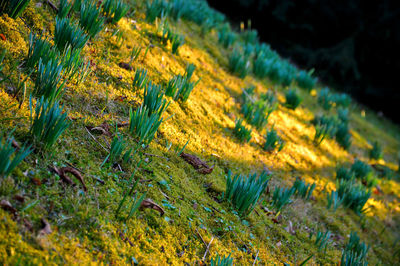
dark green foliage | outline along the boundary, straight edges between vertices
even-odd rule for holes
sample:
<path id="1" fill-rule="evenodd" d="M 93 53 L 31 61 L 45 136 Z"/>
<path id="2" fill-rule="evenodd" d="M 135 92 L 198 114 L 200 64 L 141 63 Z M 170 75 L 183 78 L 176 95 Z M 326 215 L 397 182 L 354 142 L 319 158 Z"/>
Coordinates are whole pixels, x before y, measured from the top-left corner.
<path id="1" fill-rule="evenodd" d="M 315 131 L 316 131 L 314 136 L 314 140 L 313 141 L 316 146 L 319 146 L 326 137 L 327 136 L 329 135 L 329 128 L 327 124 L 317 124 L 315 127 Z"/>
<path id="2" fill-rule="evenodd" d="M 125 16 L 129 9 L 128 5 L 126 4 L 121 0 L 105 0 L 103 3 L 102 7 L 104 15 L 108 18 L 111 23 L 115 24 L 124 16 Z"/>
<path id="3" fill-rule="evenodd" d="M 46 64 L 42 63 L 41 59 L 40 59 L 38 67 L 37 75 L 33 92 L 34 96 L 43 96 L 51 102 L 52 102 L 60 98 L 63 92 L 65 81 L 63 83 L 62 80 L 63 66 L 56 60 L 49 60 Z"/>
<path id="4" fill-rule="evenodd" d="M 198 80 L 194 82 L 190 81 L 196 67 L 192 64 L 188 64 L 186 68 L 186 70 L 184 76 L 180 75 L 177 75 L 172 78 L 168 83 L 166 87 L 166 90 L 165 95 L 173 98 L 175 101 L 179 99 L 183 102 L 187 101 L 191 93 L 195 87 L 200 81 L 201 79 Z"/>
<path id="5" fill-rule="evenodd" d="M 294 194 L 308 200 L 312 194 L 316 186 L 315 183 L 311 184 L 308 184 L 299 178 L 296 178 L 292 188 L 294 189 Z"/>
<path id="6" fill-rule="evenodd" d="M 136 61 L 140 54 L 142 50 L 142 48 L 137 46 L 136 46 L 132 48 L 132 51 L 130 57 L 130 62 L 128 63 L 132 64 L 131 63 Z"/>
<path id="7" fill-rule="evenodd" d="M 59 3 L 57 16 L 60 18 L 64 18 L 67 17 L 72 7 L 68 1 L 69 0 L 60 0 L 60 3 Z"/>
<path id="8" fill-rule="evenodd" d="M 20 163 L 29 155 L 32 151 L 31 147 L 24 146 L 18 149 L 14 148 L 12 143 L 14 138 L 10 137 L 3 139 L 3 136 L 0 140 L 0 178 L 4 178 L 8 176 L 18 165 Z"/>
<path id="9" fill-rule="evenodd" d="M 80 76 L 78 79 L 78 83 L 84 79 L 87 74 L 86 72 L 88 72 L 89 63 L 85 63 L 82 57 L 81 56 L 81 50 L 74 50 L 69 47 L 66 48 L 68 49 L 66 49 L 61 57 L 61 63 L 63 67 L 63 73 L 66 79 L 71 79 L 71 78 Z"/>
<path id="10" fill-rule="evenodd" d="M 372 148 L 369 151 L 369 158 L 372 159 L 378 160 L 383 158 L 383 150 L 379 142 L 377 141 L 376 140 L 373 144 Z"/>
<path id="11" fill-rule="evenodd" d="M 108 161 L 108 165 L 112 166 L 113 164 L 118 162 L 122 158 L 123 163 L 127 163 L 129 162 L 131 157 L 132 149 L 130 149 L 126 150 L 126 144 L 122 136 L 118 134 L 117 135 L 116 137 L 115 135 L 112 141 L 109 153 L 101 165 L 101 167 L 106 164 L 107 160 Z"/>
<path id="12" fill-rule="evenodd" d="M 325 254 L 328 245 L 330 241 L 331 233 L 329 230 L 324 233 L 318 230 L 316 234 L 316 236 L 314 244 L 317 246 L 318 250 L 319 251 L 325 250 L 324 251 Z M 311 233 L 309 238 L 311 239 L 313 235 L 312 233 Z"/>
<path id="13" fill-rule="evenodd" d="M 135 74 L 134 79 L 132 85 L 135 88 L 140 89 L 147 86 L 148 80 L 147 74 L 147 70 L 139 68 L 137 68 Z"/>
<path id="14" fill-rule="evenodd" d="M 184 44 L 184 37 L 182 35 L 178 34 L 172 34 L 170 38 L 171 43 L 172 47 L 172 54 L 178 54 L 178 48 Z"/>
<path id="15" fill-rule="evenodd" d="M 130 108 L 130 114 L 129 129 L 130 133 L 138 139 L 139 143 L 148 144 L 152 141 L 157 131 L 163 120 L 158 113 L 150 113 L 146 106 L 141 105 L 140 107 L 133 112 Z"/>
<path id="16" fill-rule="evenodd" d="M 284 142 L 277 133 L 277 131 L 272 126 L 271 130 L 267 131 L 267 133 L 265 137 L 265 145 L 264 143 L 263 149 L 266 151 L 271 152 L 276 149 L 278 149 L 278 152 L 282 150 L 284 146 Z"/>
<path id="17" fill-rule="evenodd" d="M 356 178 L 360 180 L 366 185 L 369 187 L 376 185 L 376 181 L 374 180 L 375 178 L 373 174 L 372 167 L 369 165 L 358 159 L 357 158 L 351 167 L 351 170 Z"/>
<path id="18" fill-rule="evenodd" d="M 14 19 L 15 19 L 24 11 L 28 4 L 29 4 L 30 0 L 2 0 L 0 4 L 0 16 L 4 14 L 5 13 L 10 17 Z"/>
<path id="19" fill-rule="evenodd" d="M 157 19 L 155 18 L 160 18 L 168 15 L 169 9 L 168 2 L 167 2 L 164 0 L 153 0 L 152 2 L 148 1 L 146 1 L 146 21 L 150 23 L 152 23 Z"/>
<path id="20" fill-rule="evenodd" d="M 337 111 L 338 117 L 341 122 L 347 124 L 349 123 L 349 109 L 343 108 L 338 108 Z"/>
<path id="21" fill-rule="evenodd" d="M 86 32 L 90 37 L 91 38 L 93 38 L 102 30 L 104 22 L 104 19 L 101 17 L 100 10 L 96 5 L 98 3 L 95 1 L 84 1 L 81 3 L 80 18 L 79 23 L 80 25 Z"/>
<path id="22" fill-rule="evenodd" d="M 58 53 L 52 46 L 46 38 L 43 39 L 37 36 L 36 34 L 30 33 L 29 38 L 29 48 L 27 58 L 25 62 L 25 67 L 29 69 L 35 68 L 41 59 L 43 63 L 46 63 L 51 60 L 55 60 L 58 56 Z"/>
<path id="23" fill-rule="evenodd" d="M 243 104 L 241 110 L 244 115 L 244 116 L 248 122 L 249 123 L 253 125 L 258 129 L 262 128 L 267 124 L 268 120 L 269 117 L 276 107 L 276 105 L 272 106 L 267 102 L 265 101 L 259 100 L 254 103 L 250 101 L 247 102 Z"/>
<path id="24" fill-rule="evenodd" d="M 318 96 L 317 99 L 318 103 L 322 106 L 324 110 L 330 110 L 333 104 L 333 98 L 328 87 L 325 87 L 318 92 Z"/>
<path id="25" fill-rule="evenodd" d="M 334 94 L 332 98 L 333 98 L 333 100 L 336 104 L 337 106 L 341 106 L 345 108 L 347 108 L 349 107 L 351 103 L 351 99 L 350 96 L 344 93 L 340 93 L 338 94 Z"/>
<path id="26" fill-rule="evenodd" d="M 34 109 L 31 96 L 30 101 L 30 116 L 31 126 L 29 131 L 31 135 L 37 143 L 42 143 L 45 149 L 50 148 L 56 141 L 63 132 L 69 127 L 70 123 L 68 119 L 67 114 L 63 109 L 63 107 L 60 107 L 58 101 L 55 101 L 53 104 L 47 99 L 42 96 L 36 103 L 36 107 Z"/>
<path id="27" fill-rule="evenodd" d="M 292 82 L 295 77 L 296 71 L 295 67 L 288 62 L 277 57 L 272 60 L 267 61 L 270 65 L 268 66 L 269 70 L 269 74 L 268 75 L 271 80 L 282 85 L 283 86 L 289 86 Z"/>
<path id="28" fill-rule="evenodd" d="M 225 198 L 232 203 L 232 204 L 241 216 L 245 216 L 249 214 L 255 207 L 260 196 L 266 188 L 271 177 L 265 172 L 261 173 L 258 178 L 256 173 L 248 175 L 248 177 L 238 174 L 233 177 L 231 171 L 229 171 L 226 177 L 226 189 Z"/>
<path id="29" fill-rule="evenodd" d="M 242 34 L 243 39 L 245 43 L 255 44 L 259 42 L 258 34 L 257 30 L 253 29 L 254 30 L 249 29 L 251 30 L 245 30 Z"/>
<path id="30" fill-rule="evenodd" d="M 318 127 L 322 127 L 326 134 L 328 136 L 332 138 L 335 137 L 335 136 L 339 122 L 336 117 L 332 116 L 322 115 L 315 115 L 314 120 L 313 118 L 312 123 L 316 128 Z"/>
<path id="31" fill-rule="evenodd" d="M 291 203 L 291 196 L 294 194 L 295 190 L 293 187 L 289 189 L 290 188 L 283 188 L 275 187 L 275 189 L 273 193 L 272 201 L 271 203 L 274 208 L 279 212 L 287 205 Z"/>
<path id="32" fill-rule="evenodd" d="M 364 189 L 363 186 L 354 183 L 353 181 L 339 180 L 338 183 L 338 190 L 337 188 L 338 197 L 341 199 L 344 206 L 353 210 L 356 214 L 361 215 L 364 211 L 365 213 L 364 206 L 372 193 Z"/>
<path id="33" fill-rule="evenodd" d="M 73 23 L 67 18 L 56 18 L 56 21 L 54 37 L 54 42 L 60 52 L 64 52 L 69 45 L 72 49 L 82 49 L 85 45 L 89 38 L 84 32 L 77 24 Z"/>
<path id="34" fill-rule="evenodd" d="M 266 59 L 262 54 L 261 56 L 257 56 L 253 63 L 253 67 L 252 69 L 253 73 L 256 77 L 261 79 L 267 77 L 269 73 L 270 67 L 269 69 L 271 59 Z"/>
<path id="35" fill-rule="evenodd" d="M 241 142 L 249 142 L 251 138 L 251 134 L 252 130 L 251 129 L 247 129 L 244 125 L 242 125 L 243 120 L 241 119 L 237 119 L 235 123 L 234 134 L 239 140 Z"/>
<path id="36" fill-rule="evenodd" d="M 234 74 L 242 78 L 246 77 L 249 72 L 250 66 L 250 64 L 246 57 L 237 49 L 235 49 L 230 53 L 229 58 L 229 70 Z"/>
<path id="37" fill-rule="evenodd" d="M 336 179 L 339 180 L 347 180 L 347 181 L 355 179 L 354 178 L 354 174 L 351 169 L 349 169 L 343 166 L 341 166 L 337 168 L 336 173 Z"/>
<path id="38" fill-rule="evenodd" d="M 233 266 L 233 259 L 230 255 L 226 257 L 221 257 L 218 253 L 215 257 L 211 258 L 210 265 L 211 266 Z"/>
<path id="39" fill-rule="evenodd" d="M 305 89 L 310 90 L 314 87 L 316 83 L 316 79 L 311 76 L 313 72 L 313 70 L 307 72 L 303 70 L 300 70 L 296 76 L 296 80 L 299 87 Z"/>
<path id="40" fill-rule="evenodd" d="M 350 148 L 351 144 L 351 134 L 348 127 L 347 123 L 342 123 L 338 125 L 335 135 L 335 138 L 338 144 L 346 150 Z"/>
<path id="41" fill-rule="evenodd" d="M 218 41 L 224 48 L 228 48 L 232 46 L 235 42 L 237 38 L 236 34 L 232 31 L 231 30 L 228 24 L 225 24 L 218 32 Z"/>
<path id="42" fill-rule="evenodd" d="M 360 242 L 360 239 L 356 232 L 352 231 L 350 235 L 349 241 L 343 251 L 341 261 L 341 265 L 347 265 L 351 266 L 355 265 L 359 266 L 360 265 L 367 265 L 367 254 L 369 250 L 370 247 L 365 244 L 364 242 Z"/>
<path id="43" fill-rule="evenodd" d="M 332 206 L 334 212 L 336 211 L 338 207 L 342 204 L 343 200 L 344 199 L 340 198 L 337 191 L 331 191 L 330 195 L 328 192 L 327 197 L 327 203 L 328 201 L 327 209 L 330 210 Z"/>
<path id="44" fill-rule="evenodd" d="M 144 97 L 143 106 L 147 107 L 148 110 L 150 115 L 154 113 L 156 113 L 160 116 L 162 116 L 163 112 L 166 110 L 169 105 L 169 101 L 168 103 L 164 98 L 164 94 L 161 90 L 161 87 L 150 82 L 145 88 L 144 93 Z"/>
<path id="45" fill-rule="evenodd" d="M 301 97 L 300 97 L 295 89 L 290 89 L 286 91 L 285 96 L 286 99 L 285 106 L 290 109 L 294 110 L 299 106 L 302 101 Z"/>

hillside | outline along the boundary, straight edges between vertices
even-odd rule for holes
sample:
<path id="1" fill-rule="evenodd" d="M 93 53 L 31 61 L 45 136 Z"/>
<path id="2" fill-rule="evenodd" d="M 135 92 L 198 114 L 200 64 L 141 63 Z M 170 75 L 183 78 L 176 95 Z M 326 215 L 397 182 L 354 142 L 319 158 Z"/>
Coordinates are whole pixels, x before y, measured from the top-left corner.
<path id="1" fill-rule="evenodd" d="M 106 7 L 122 1 L 103 1 L 102 7 L 79 0 L 71 7 L 68 2 L 55 3 L 33 0 L 13 19 L 3 4 L 19 2 L 8 0 L 0 4 L 0 49 L 3 55 L 0 77 L 0 262 L 6 265 L 71 264 L 208 265 L 213 257 L 231 255 L 234 265 L 301 265 L 338 265 L 347 256 L 359 257 L 358 264 L 347 259 L 347 265 L 380 264 L 397 266 L 400 256 L 400 230 L 399 127 L 349 98 L 319 84 L 310 71 L 301 71 L 259 41 L 254 30 L 233 31 L 223 15 L 211 9 L 202 1 L 131 1 L 123 17 L 116 22 L 116 9 Z M 229 197 L 226 180 L 230 172 L 244 176 L 255 173 L 258 177 L 251 188 L 239 188 Z M 253 197 L 252 205 L 242 210 L 235 198 L 249 192 L 245 198 Z M 13 168 L 5 163 L 20 156 L 22 161 Z M 355 233 L 361 238 L 348 246 L 350 235 Z M 315 238 L 329 231 L 326 240 Z M 336 207 L 333 201 L 332 194 L 337 196 Z M 97 19 L 95 15 L 100 9 L 102 13 Z"/>

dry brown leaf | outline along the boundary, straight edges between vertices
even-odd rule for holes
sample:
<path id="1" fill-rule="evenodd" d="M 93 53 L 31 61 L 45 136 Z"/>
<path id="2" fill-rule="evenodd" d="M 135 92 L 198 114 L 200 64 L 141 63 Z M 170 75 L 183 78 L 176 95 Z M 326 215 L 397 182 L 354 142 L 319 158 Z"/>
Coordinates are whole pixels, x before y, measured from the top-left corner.
<path id="1" fill-rule="evenodd" d="M 4 200 L 1 200 L 0 204 L 1 208 L 13 214 L 16 214 L 17 210 L 13 207 L 9 201 L 2 199 Z"/>
<path id="2" fill-rule="evenodd" d="M 210 167 L 207 163 L 203 161 L 195 155 L 190 154 L 182 152 L 180 156 L 181 157 L 187 162 L 195 168 L 199 173 L 204 174 L 209 174 L 213 171 L 214 167 Z"/>
<path id="3" fill-rule="evenodd" d="M 159 212 L 161 216 L 163 216 L 165 212 L 162 207 L 161 207 L 152 201 L 152 200 L 148 198 L 148 199 L 143 200 L 140 206 L 140 210 L 142 210 L 148 208 L 153 209 Z"/>
<path id="4" fill-rule="evenodd" d="M 129 63 L 121 62 L 118 64 L 119 66 L 120 67 L 127 70 L 131 71 L 133 68 Z"/>
<path id="5" fill-rule="evenodd" d="M 76 169 L 72 167 L 66 167 L 58 168 L 54 166 L 49 169 L 58 175 L 59 175 L 62 180 L 63 181 L 68 184 L 73 186 L 76 184 L 65 174 L 69 173 L 72 174 L 75 178 L 79 180 L 83 187 L 84 191 L 87 191 L 87 188 L 83 179 L 83 177 L 80 172 Z"/>
<path id="6" fill-rule="evenodd" d="M 42 218 L 41 220 L 42 224 L 42 228 L 39 232 L 39 235 L 46 235 L 52 233 L 52 229 L 51 229 L 50 225 L 46 219 Z"/>

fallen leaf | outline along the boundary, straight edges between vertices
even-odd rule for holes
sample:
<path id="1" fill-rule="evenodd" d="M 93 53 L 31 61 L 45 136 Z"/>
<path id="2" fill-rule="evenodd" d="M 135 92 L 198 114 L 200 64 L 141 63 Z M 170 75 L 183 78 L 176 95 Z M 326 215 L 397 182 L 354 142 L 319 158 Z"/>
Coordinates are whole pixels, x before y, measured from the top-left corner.
<path id="1" fill-rule="evenodd" d="M 155 203 L 150 199 L 149 198 L 144 200 L 143 200 L 141 204 L 139 209 L 142 210 L 148 208 L 153 209 L 159 212 L 161 217 L 162 216 L 163 216 L 165 212 L 162 207 L 161 207 Z"/>
<path id="2" fill-rule="evenodd" d="M 207 163 L 203 161 L 195 155 L 190 154 L 182 152 L 180 156 L 181 157 L 188 163 L 194 167 L 198 172 L 204 174 L 208 174 L 212 172 L 214 168 L 214 166 L 212 167 L 210 167 Z"/>
<path id="3" fill-rule="evenodd" d="M 24 203 L 25 199 L 24 196 L 17 194 L 12 198 L 22 203 Z"/>
<path id="4" fill-rule="evenodd" d="M 204 174 L 208 174 L 212 173 L 213 169 L 214 171 L 214 166 L 210 167 L 212 168 L 202 168 L 197 170 L 199 173 Z"/>
<path id="5" fill-rule="evenodd" d="M 42 218 L 41 220 L 42 224 L 42 228 L 39 232 L 39 235 L 46 235 L 52 233 L 52 229 L 51 229 L 50 225 L 46 219 Z"/>
<path id="6" fill-rule="evenodd" d="M 108 123 L 107 122 L 103 122 L 102 124 L 98 126 L 92 127 L 87 126 L 87 129 L 91 131 L 99 134 L 103 134 L 108 136 L 112 136 L 112 134 L 110 132 L 110 127 Z"/>
<path id="7" fill-rule="evenodd" d="M 4 41 L 6 41 L 6 38 L 4 34 L 0 34 L 0 38 Z"/>
<path id="8" fill-rule="evenodd" d="M 13 214 L 16 214 L 17 210 L 13 207 L 9 201 L 2 199 L 4 200 L 1 200 L 0 204 L 1 208 Z"/>
<path id="9" fill-rule="evenodd" d="M 78 170 L 72 167 L 66 167 L 58 168 L 54 166 L 49 168 L 51 169 L 50 170 L 58 175 L 59 175 L 62 180 L 63 181 L 68 184 L 73 186 L 76 184 L 65 174 L 68 173 L 72 174 L 75 178 L 79 180 L 83 187 L 83 191 L 87 191 L 87 188 L 83 179 L 83 177 Z"/>
<path id="10" fill-rule="evenodd" d="M 131 65 L 129 63 L 121 62 L 117 65 L 120 67 L 127 70 L 131 71 L 133 69 Z"/>

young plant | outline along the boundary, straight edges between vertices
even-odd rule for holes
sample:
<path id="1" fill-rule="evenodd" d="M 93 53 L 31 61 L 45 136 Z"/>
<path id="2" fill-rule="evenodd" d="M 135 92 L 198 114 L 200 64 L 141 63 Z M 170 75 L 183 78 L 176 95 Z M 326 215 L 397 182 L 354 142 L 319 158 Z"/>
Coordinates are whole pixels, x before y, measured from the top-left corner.
<path id="1" fill-rule="evenodd" d="M 261 79 L 266 77 L 269 75 L 271 62 L 272 59 L 269 59 L 265 58 L 263 54 L 257 56 L 253 63 L 253 67 L 252 69 L 253 73 L 256 77 Z"/>
<path id="2" fill-rule="evenodd" d="M 229 62 L 228 66 L 230 71 L 241 78 L 245 78 L 249 72 L 250 63 L 249 62 L 244 55 L 243 55 L 236 49 L 234 49 L 229 56 Z"/>
<path id="3" fill-rule="evenodd" d="M 354 174 L 351 169 L 349 169 L 343 166 L 341 166 L 336 169 L 336 179 L 339 180 L 348 180 L 346 181 L 353 180 L 354 178 Z"/>
<path id="4" fill-rule="evenodd" d="M 59 54 L 52 46 L 46 38 L 43 39 L 39 37 L 31 32 L 29 36 L 29 48 L 27 57 L 25 63 L 25 67 L 28 69 L 32 69 L 36 67 L 40 60 L 42 58 L 42 62 L 46 63 L 51 60 L 55 60 L 58 56 Z"/>
<path id="5" fill-rule="evenodd" d="M 314 145 L 319 146 L 329 133 L 329 129 L 328 125 L 324 124 L 317 124 L 315 127 L 315 133 L 313 143 L 314 141 Z"/>
<path id="6" fill-rule="evenodd" d="M 110 149 L 109 153 L 103 162 L 100 167 L 103 167 L 106 163 L 108 160 L 108 165 L 112 165 L 120 160 L 122 156 L 122 160 L 125 164 L 129 162 L 131 157 L 132 149 L 129 149 L 124 152 L 126 148 L 126 144 L 122 136 L 118 134 L 118 135 L 113 138 Z"/>
<path id="7" fill-rule="evenodd" d="M 363 186 L 356 184 L 352 181 L 339 180 L 338 185 L 339 185 L 337 190 L 338 196 L 342 201 L 344 206 L 348 208 L 353 210 L 358 216 L 365 212 L 364 206 L 368 200 L 371 194 L 371 191 L 364 190 Z"/>
<path id="8" fill-rule="evenodd" d="M 150 115 L 154 113 L 156 113 L 160 116 L 162 116 L 163 112 L 166 110 L 169 105 L 169 101 L 168 103 L 166 99 L 164 99 L 164 94 L 161 90 L 161 87 L 154 84 L 150 82 L 145 88 L 144 93 L 144 97 L 143 106 L 147 107 L 148 110 Z"/>
<path id="9" fill-rule="evenodd" d="M 201 79 L 197 80 L 198 81 L 192 82 L 190 81 L 196 67 L 192 64 L 188 64 L 190 65 L 187 65 L 186 70 L 184 76 L 180 75 L 177 75 L 171 79 L 168 83 L 166 87 L 166 91 L 165 95 L 172 97 L 175 101 L 179 99 L 183 102 L 186 102 L 195 86 L 199 83 Z"/>
<path id="10" fill-rule="evenodd" d="M 268 119 L 271 114 L 276 108 L 276 104 L 271 104 L 270 102 L 262 100 L 258 100 L 254 102 L 246 99 L 244 104 L 242 106 L 241 111 L 244 115 L 245 119 L 251 124 L 255 126 L 258 130 L 262 128 L 267 124 L 268 120 Z"/>
<path id="11" fill-rule="evenodd" d="M 37 76 L 35 82 L 33 93 L 36 96 L 43 96 L 51 102 L 52 102 L 60 98 L 63 92 L 65 81 L 63 83 L 62 81 L 63 65 L 57 60 L 49 60 L 46 64 L 42 63 L 40 58 L 38 67 Z"/>
<path id="12" fill-rule="evenodd" d="M 147 74 L 147 70 L 139 68 L 136 70 L 132 85 L 135 88 L 140 89 L 147 86 L 148 80 Z"/>
<path id="13" fill-rule="evenodd" d="M 351 98 L 348 94 L 344 93 L 339 93 L 341 94 L 334 94 L 332 98 L 333 98 L 333 100 L 336 104 L 337 106 L 341 106 L 345 108 L 348 108 L 350 106 L 351 102 Z"/>
<path id="14" fill-rule="evenodd" d="M 126 4 L 121 0 L 107 0 L 105 1 L 104 1 L 102 6 L 104 15 L 108 18 L 111 23 L 115 24 L 124 16 L 125 16 L 129 9 L 128 5 Z"/>
<path id="15" fill-rule="evenodd" d="M 349 116 L 349 109 L 345 108 L 341 108 L 343 107 L 337 109 L 337 111 L 339 120 L 343 123 L 348 124 L 350 119 Z"/>
<path id="16" fill-rule="evenodd" d="M 43 144 L 45 149 L 50 148 L 56 141 L 63 132 L 69 127 L 70 123 L 68 119 L 67 114 L 63 109 L 63 107 L 60 107 L 58 101 L 56 101 L 52 104 L 47 98 L 46 100 L 43 96 L 36 102 L 36 106 L 34 109 L 31 96 L 30 101 L 30 116 L 31 126 L 29 132 L 36 142 Z"/>
<path id="17" fill-rule="evenodd" d="M 330 136 L 328 137 L 334 138 L 336 133 L 339 122 L 337 118 L 333 116 L 323 115 L 315 115 L 314 120 L 313 118 L 312 123 L 317 129 L 317 127 L 321 127 L 322 128 L 321 131 L 326 131 L 321 133 L 326 135 L 324 136 Z"/>
<path id="18" fill-rule="evenodd" d="M 2 0 L 0 4 L 0 16 L 4 14 L 5 13 L 11 18 L 15 19 L 24 11 L 28 4 L 29 4 L 30 0 Z"/>
<path id="19" fill-rule="evenodd" d="M 31 147 L 24 146 L 18 149 L 13 146 L 13 138 L 9 137 L 4 139 L 0 137 L 0 178 L 4 178 L 8 176 L 32 151 Z"/>
<path id="20" fill-rule="evenodd" d="M 245 30 L 242 34 L 243 39 L 245 43 L 251 44 L 255 44 L 259 42 L 258 34 L 257 30 L 253 29 L 254 30 L 250 29 L 251 30 Z"/>
<path id="21" fill-rule="evenodd" d="M 54 36 L 54 42 L 56 46 L 60 52 L 64 52 L 69 45 L 72 49 L 82 49 L 87 42 L 89 38 L 79 26 L 75 23 L 71 23 L 70 19 L 66 18 L 56 18 L 56 22 Z"/>
<path id="22" fill-rule="evenodd" d="M 211 258 L 210 265 L 211 266 L 233 266 L 233 258 L 231 258 L 231 255 L 222 257 L 221 256 L 217 254 L 215 257 Z"/>
<path id="23" fill-rule="evenodd" d="M 372 148 L 369 151 L 369 158 L 372 159 L 378 160 L 383 158 L 383 151 L 382 147 L 378 141 L 375 141 L 373 144 Z"/>
<path id="24" fill-rule="evenodd" d="M 103 28 L 104 20 L 101 16 L 100 13 L 100 9 L 96 7 L 97 2 L 95 1 L 85 1 L 81 3 L 80 18 L 80 22 L 79 20 L 80 25 L 86 32 L 90 37 L 90 38 L 94 38 L 102 29 Z"/>
<path id="25" fill-rule="evenodd" d="M 325 254 L 328 245 L 330 241 L 331 233 L 329 230 L 324 233 L 318 230 L 316 234 L 315 242 L 314 243 L 317 247 L 319 252 L 321 252 L 323 249 Z M 311 232 L 310 237 L 311 240 L 313 234 Z"/>
<path id="26" fill-rule="evenodd" d="M 146 1 L 146 21 L 150 23 L 152 23 L 157 19 L 155 18 L 160 18 L 168 15 L 169 11 L 169 7 L 168 4 L 169 3 L 164 0 L 155 0 L 151 1 Z"/>
<path id="27" fill-rule="evenodd" d="M 338 207 L 342 204 L 343 200 L 344 199 L 340 198 L 337 191 L 331 191 L 330 195 L 328 192 L 327 197 L 327 203 L 328 201 L 327 209 L 330 210 L 332 206 L 334 212 L 336 211 Z"/>
<path id="28" fill-rule="evenodd" d="M 351 168 L 351 170 L 356 178 L 362 180 L 366 178 L 371 172 L 372 174 L 372 170 L 371 166 L 358 159 L 356 159 L 352 165 Z"/>
<path id="29" fill-rule="evenodd" d="M 228 48 L 234 44 L 237 38 L 236 34 L 235 33 L 231 31 L 230 27 L 227 24 L 219 30 L 218 35 L 218 41 L 224 48 Z"/>
<path id="30" fill-rule="evenodd" d="M 251 134 L 252 130 L 250 129 L 248 129 L 242 124 L 243 120 L 241 119 L 237 119 L 235 123 L 235 127 L 233 131 L 235 136 L 239 139 L 240 142 L 249 142 L 251 138 Z"/>
<path id="31" fill-rule="evenodd" d="M 68 0 L 60 0 L 60 2 L 58 8 L 57 16 L 60 18 L 64 18 L 67 17 L 72 7 Z"/>
<path id="32" fill-rule="evenodd" d="M 131 108 L 130 111 L 129 132 L 137 138 L 139 143 L 142 143 L 146 145 L 150 143 L 154 137 L 157 131 L 163 120 L 158 113 L 150 113 L 146 106 L 142 105 L 137 109 L 133 112 Z"/>
<path id="33" fill-rule="evenodd" d="M 324 87 L 326 88 L 322 89 L 319 91 L 317 100 L 319 104 L 323 107 L 324 110 L 330 110 L 334 102 L 333 103 L 333 98 L 328 87 Z"/>
<path id="34" fill-rule="evenodd" d="M 182 46 L 183 45 L 185 41 L 184 40 L 184 36 L 183 36 L 179 34 L 174 33 L 169 37 L 170 43 L 171 41 L 172 50 L 172 54 L 178 54 L 178 48 Z"/>
<path id="35" fill-rule="evenodd" d="M 267 135 L 265 137 L 265 143 L 263 147 L 264 150 L 270 152 L 271 152 L 277 148 L 278 150 L 278 152 L 282 150 L 284 146 L 284 142 L 277 133 L 277 131 L 272 126 L 271 130 L 267 131 Z"/>
<path id="36" fill-rule="evenodd" d="M 136 46 L 132 48 L 132 52 L 131 52 L 129 64 L 131 64 L 131 63 L 136 61 L 140 54 L 142 50 L 142 48 L 137 46 Z"/>
<path id="37" fill-rule="evenodd" d="M 340 124 L 339 124 L 335 133 L 335 138 L 338 144 L 343 148 L 347 150 L 350 148 L 351 144 L 351 134 L 347 123 L 342 123 Z"/>
<path id="38" fill-rule="evenodd" d="M 296 178 L 292 188 L 294 189 L 294 194 L 308 200 L 312 194 L 316 186 L 316 184 L 315 183 L 311 184 L 308 184 L 299 178 Z"/>
<path id="39" fill-rule="evenodd" d="M 367 254 L 369 250 L 370 247 L 365 244 L 364 242 L 360 242 L 360 238 L 359 237 L 355 231 L 351 231 L 349 241 L 343 251 L 341 261 L 341 265 L 367 265 Z"/>
<path id="40" fill-rule="evenodd" d="M 259 198 L 266 188 L 271 177 L 265 172 L 261 173 L 258 177 L 256 173 L 248 175 L 248 177 L 238 174 L 232 177 L 232 173 L 233 172 L 229 171 L 226 177 L 226 189 L 225 198 L 232 203 L 232 204 L 241 216 L 246 216 L 253 210 L 256 205 Z"/>
<path id="41" fill-rule="evenodd" d="M 275 187 L 275 188 L 272 199 L 271 205 L 275 208 L 278 213 L 287 205 L 291 203 L 291 196 L 294 194 L 295 190 L 294 188 L 283 188 Z"/>
<path id="42" fill-rule="evenodd" d="M 305 89 L 310 90 L 314 87 L 316 83 L 316 79 L 312 77 L 313 69 L 311 71 L 307 72 L 303 70 L 299 71 L 296 77 L 296 80 L 299 87 Z"/>
<path id="43" fill-rule="evenodd" d="M 300 97 L 295 89 L 290 89 L 286 91 L 285 96 L 286 99 L 285 106 L 290 109 L 294 110 L 299 106 L 302 101 L 301 97 Z"/>

